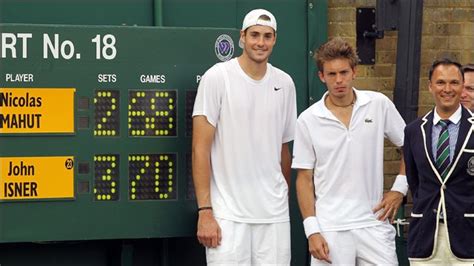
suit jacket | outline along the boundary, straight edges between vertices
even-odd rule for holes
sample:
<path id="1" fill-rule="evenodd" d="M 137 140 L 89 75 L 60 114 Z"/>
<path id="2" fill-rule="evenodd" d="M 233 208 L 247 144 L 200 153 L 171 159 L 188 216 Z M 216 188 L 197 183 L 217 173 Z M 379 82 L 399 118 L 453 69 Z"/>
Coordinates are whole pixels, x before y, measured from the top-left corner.
<path id="1" fill-rule="evenodd" d="M 407 179 L 413 198 L 412 220 L 410 224 L 408 236 L 408 257 L 413 258 L 428 258 L 432 257 L 437 239 L 440 215 L 440 211 L 445 207 L 444 215 L 449 237 L 451 250 L 458 259 L 474 259 L 474 133 L 474 119 L 471 112 L 463 107 L 458 137 L 451 167 L 445 180 L 442 180 L 436 168 L 432 148 L 432 131 L 434 110 L 409 124 L 405 129 L 404 154 L 406 166 Z"/>

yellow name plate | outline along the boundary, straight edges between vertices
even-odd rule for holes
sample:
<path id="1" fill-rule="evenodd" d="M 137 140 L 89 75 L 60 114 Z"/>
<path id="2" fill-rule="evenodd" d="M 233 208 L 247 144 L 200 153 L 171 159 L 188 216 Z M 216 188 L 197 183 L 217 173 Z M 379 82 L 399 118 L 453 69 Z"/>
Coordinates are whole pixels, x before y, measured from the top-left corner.
<path id="1" fill-rule="evenodd" d="M 74 158 L 71 156 L 65 156 L 61 157 L 0 157 L 0 200 L 46 199 L 59 198 L 74 198 Z"/>
<path id="2" fill-rule="evenodd" d="M 0 88 L 0 133 L 74 133 L 74 100 L 75 88 L 60 88 L 56 89 L 48 88 Z"/>

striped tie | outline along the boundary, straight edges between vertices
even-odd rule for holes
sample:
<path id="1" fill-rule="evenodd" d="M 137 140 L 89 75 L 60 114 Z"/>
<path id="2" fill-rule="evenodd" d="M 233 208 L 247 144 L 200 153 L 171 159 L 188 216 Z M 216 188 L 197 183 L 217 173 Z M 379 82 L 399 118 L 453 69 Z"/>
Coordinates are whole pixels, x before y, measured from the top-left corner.
<path id="1" fill-rule="evenodd" d="M 449 170 L 450 160 L 450 154 L 449 135 L 448 126 L 451 120 L 441 120 L 437 123 L 442 127 L 439 137 L 437 145 L 437 152 L 436 165 L 439 172 L 443 180 L 444 180 Z"/>

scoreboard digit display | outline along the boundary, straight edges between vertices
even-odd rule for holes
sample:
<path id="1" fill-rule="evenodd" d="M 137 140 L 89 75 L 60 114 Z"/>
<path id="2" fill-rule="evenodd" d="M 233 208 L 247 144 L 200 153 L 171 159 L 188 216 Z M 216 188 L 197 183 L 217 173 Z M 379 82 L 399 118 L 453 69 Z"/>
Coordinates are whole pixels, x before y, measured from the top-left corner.
<path id="1" fill-rule="evenodd" d="M 177 95 L 176 91 L 163 90 L 137 91 L 129 91 L 128 118 L 128 129 L 129 136 L 135 137 L 142 136 L 152 137 L 167 136 L 177 136 L 176 123 L 176 110 Z"/>
<path id="2" fill-rule="evenodd" d="M 196 205 L 191 173 L 192 110 L 201 75 L 214 64 L 232 58 L 240 35 L 237 29 L 70 26 L 61 26 L 0 24 L 0 211 L 2 218 L 0 243 L 75 240 L 156 238 L 195 236 Z"/>
<path id="3" fill-rule="evenodd" d="M 129 192 L 130 200 L 157 200 L 176 199 L 176 166 L 177 162 L 176 158 L 176 154 L 135 154 L 129 156 Z"/>
<path id="4" fill-rule="evenodd" d="M 94 98 L 94 116 L 95 120 L 94 129 L 94 136 L 118 136 L 120 131 L 119 108 L 119 90 L 96 90 Z"/>
<path id="5" fill-rule="evenodd" d="M 94 156 L 94 190 L 95 200 L 110 200 L 117 201 L 119 198 L 119 184 L 120 180 L 119 169 L 119 155 L 115 154 L 101 154 Z"/>

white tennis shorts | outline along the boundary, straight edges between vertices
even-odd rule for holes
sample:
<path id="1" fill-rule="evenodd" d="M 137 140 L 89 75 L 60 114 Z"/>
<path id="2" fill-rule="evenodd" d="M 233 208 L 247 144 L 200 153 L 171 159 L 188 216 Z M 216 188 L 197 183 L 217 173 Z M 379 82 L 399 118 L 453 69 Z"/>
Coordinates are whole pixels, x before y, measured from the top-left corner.
<path id="1" fill-rule="evenodd" d="M 380 225 L 344 231 L 339 231 L 321 232 L 329 247 L 329 257 L 333 265 L 398 265 L 395 243 L 395 236 L 396 232 L 394 227 L 388 223 Z M 320 265 L 330 265 L 324 261 L 321 261 L 312 257 L 311 262 L 311 266 Z"/>
<path id="2" fill-rule="evenodd" d="M 286 266 L 290 265 L 291 254 L 290 233 L 290 222 L 263 224 L 258 224 L 240 223 L 217 218 L 217 221 L 221 228 L 222 236 L 221 245 L 216 248 L 206 248 L 206 253 L 207 265 L 214 266 L 241 265 L 264 266 Z"/>

